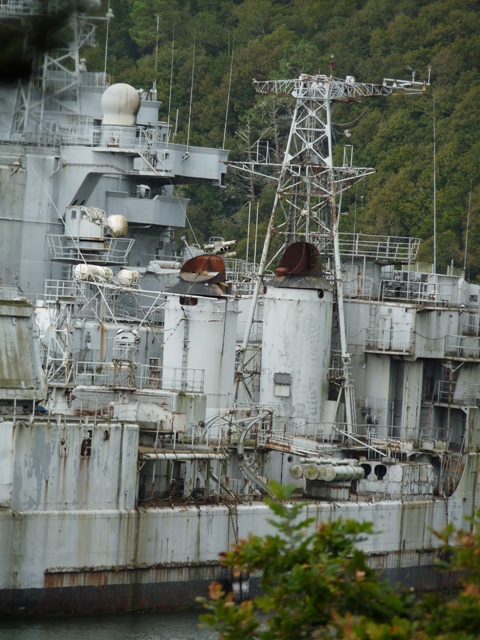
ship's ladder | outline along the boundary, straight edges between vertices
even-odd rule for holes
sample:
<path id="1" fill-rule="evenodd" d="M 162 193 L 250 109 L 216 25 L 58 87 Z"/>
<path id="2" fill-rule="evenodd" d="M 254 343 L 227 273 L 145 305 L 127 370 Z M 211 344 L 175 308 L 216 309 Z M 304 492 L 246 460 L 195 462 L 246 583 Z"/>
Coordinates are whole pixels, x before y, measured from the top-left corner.
<path id="1" fill-rule="evenodd" d="M 423 404 L 420 409 L 419 430 L 419 436 L 420 440 L 424 440 L 429 438 L 432 426 L 433 406 L 433 401 L 431 401 L 427 404 Z"/>
<path id="2" fill-rule="evenodd" d="M 368 345 L 376 346 L 377 339 L 376 341 L 377 331 L 376 333 L 377 325 L 377 306 L 370 301 L 369 306 L 369 313 L 368 328 L 366 331 L 366 337 L 365 344 Z"/>

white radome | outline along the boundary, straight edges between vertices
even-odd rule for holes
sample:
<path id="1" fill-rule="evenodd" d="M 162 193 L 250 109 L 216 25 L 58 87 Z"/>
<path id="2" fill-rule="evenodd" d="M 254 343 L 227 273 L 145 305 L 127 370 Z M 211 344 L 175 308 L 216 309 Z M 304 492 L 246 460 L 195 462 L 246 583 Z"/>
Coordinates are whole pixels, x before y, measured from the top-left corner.
<path id="1" fill-rule="evenodd" d="M 136 118 L 140 108 L 141 102 L 138 92 L 130 85 L 123 83 L 120 83 L 109 86 L 105 91 L 101 100 L 101 105 L 103 114 L 102 125 L 136 126 Z"/>

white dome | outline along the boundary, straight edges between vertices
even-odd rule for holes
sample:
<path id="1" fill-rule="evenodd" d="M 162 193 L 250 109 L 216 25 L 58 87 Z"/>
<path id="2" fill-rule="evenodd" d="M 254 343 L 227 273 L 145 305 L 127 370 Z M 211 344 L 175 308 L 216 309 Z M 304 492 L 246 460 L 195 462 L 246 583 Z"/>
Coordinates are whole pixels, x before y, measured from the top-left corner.
<path id="1" fill-rule="evenodd" d="M 101 105 L 103 113 L 102 125 L 111 125 L 132 126 L 136 125 L 136 117 L 140 108 L 140 97 L 138 93 L 132 86 L 123 83 L 120 83 L 109 86 L 103 94 L 101 101 Z"/>

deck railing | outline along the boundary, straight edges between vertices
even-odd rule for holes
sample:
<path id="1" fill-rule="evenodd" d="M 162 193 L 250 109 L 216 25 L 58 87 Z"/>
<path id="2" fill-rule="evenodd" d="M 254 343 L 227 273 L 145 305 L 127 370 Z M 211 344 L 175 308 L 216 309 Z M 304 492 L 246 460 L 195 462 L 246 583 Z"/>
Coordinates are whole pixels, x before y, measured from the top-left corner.
<path id="1" fill-rule="evenodd" d="M 204 387 L 204 369 L 187 369 L 146 365 L 125 361 L 100 362 L 78 361 L 75 366 L 76 385 L 89 385 L 116 388 L 161 389 L 177 391 L 203 393 Z"/>
<path id="2" fill-rule="evenodd" d="M 99 241 L 76 238 L 64 235 L 57 235 L 49 234 L 47 239 L 52 259 L 65 262 L 92 262 L 96 264 L 114 264 L 121 265 L 126 263 L 129 254 L 134 242 L 133 238 L 106 238 Z"/>
<path id="3" fill-rule="evenodd" d="M 414 263 L 420 243 L 420 239 L 414 238 L 391 236 L 381 236 L 365 234 L 339 233 L 340 252 L 342 257 L 356 257 L 373 259 L 382 264 L 389 264 Z"/>

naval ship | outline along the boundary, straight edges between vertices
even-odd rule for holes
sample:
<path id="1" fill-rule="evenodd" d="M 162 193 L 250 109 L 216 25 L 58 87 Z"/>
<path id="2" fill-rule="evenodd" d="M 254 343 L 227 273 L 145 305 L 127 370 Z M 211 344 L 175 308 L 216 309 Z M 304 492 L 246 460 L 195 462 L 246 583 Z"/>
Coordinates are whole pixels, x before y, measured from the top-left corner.
<path id="1" fill-rule="evenodd" d="M 94 26 L 84 14 L 72 16 L 72 46 L 43 56 L 29 80 L 2 91 L 0 171 L 0 611 L 4 614 L 47 614 L 167 609 L 191 606 L 215 579 L 247 598 L 255 578 L 232 576 L 219 562 L 219 553 L 251 532 L 261 535 L 272 531 L 264 496 L 273 496 L 270 480 L 296 486 L 292 499 L 305 502 L 305 515 L 319 523 L 340 517 L 373 522 L 375 533 L 362 543 L 371 564 L 389 578 L 415 588 L 441 588 L 447 578 L 433 571 L 441 546 L 434 533 L 450 521 L 459 526 L 477 510 L 479 495 L 478 419 L 480 343 L 479 310 L 480 287 L 452 269 L 444 275 L 416 262 L 419 239 L 347 233 L 340 231 L 342 193 L 373 170 L 354 166 L 348 148 L 339 167 L 333 161 L 331 111 L 335 104 L 426 91 L 429 82 L 389 79 L 374 85 L 322 74 L 255 83 L 258 93 L 291 96 L 292 122 L 283 160 L 274 165 L 262 152 L 231 169 L 265 175 L 276 183 L 275 200 L 260 263 L 252 265 L 234 256 L 230 242 L 215 237 L 203 250 L 189 246 L 179 255 L 172 234 L 185 224 L 187 201 L 175 192 L 176 185 L 200 182 L 223 187 L 228 151 L 174 143 L 169 122 L 159 122 L 156 87 L 145 93 L 125 84 L 109 84 L 107 74 L 88 71 L 79 51 L 94 41 Z M 5 20 L 39 11 L 41 3 L 1 0 L 0 15 Z"/>

